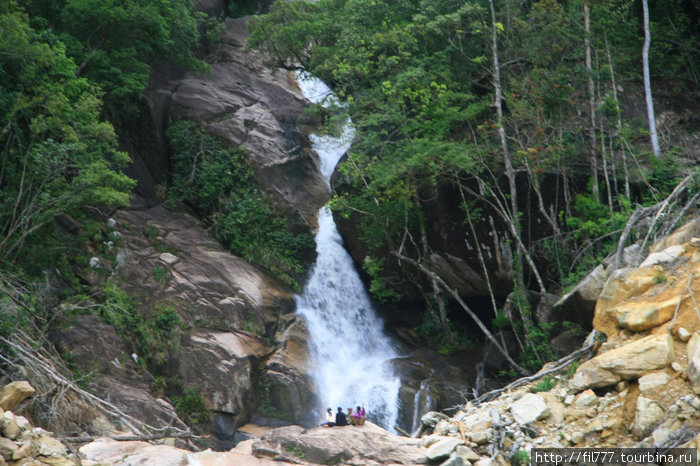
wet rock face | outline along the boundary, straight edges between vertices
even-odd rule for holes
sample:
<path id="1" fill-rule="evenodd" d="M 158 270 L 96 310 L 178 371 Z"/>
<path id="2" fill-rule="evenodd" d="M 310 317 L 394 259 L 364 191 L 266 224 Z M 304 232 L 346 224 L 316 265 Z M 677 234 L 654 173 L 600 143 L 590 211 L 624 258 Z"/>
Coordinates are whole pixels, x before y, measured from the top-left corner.
<path id="1" fill-rule="evenodd" d="M 463 352 L 450 356 L 445 356 L 430 348 L 422 347 L 410 353 L 392 361 L 395 372 L 401 379 L 401 387 L 399 393 L 399 416 L 397 422 L 402 429 L 411 432 L 420 426 L 420 417 L 426 412 L 437 411 L 455 406 L 463 403 L 465 397 L 473 394 L 473 382 L 475 378 L 474 368 L 478 362 L 479 355 L 472 352 Z"/>
<path id="2" fill-rule="evenodd" d="M 268 411 L 260 413 L 264 416 L 269 416 L 288 421 L 293 421 L 306 427 L 313 427 L 319 423 L 319 414 L 315 410 L 319 403 L 315 388 L 311 379 L 314 369 L 310 363 L 310 358 L 308 344 L 308 332 L 302 321 L 294 317 L 289 323 L 285 323 L 275 337 L 278 346 L 274 353 L 268 358 L 258 383 L 258 395 L 260 404 Z M 265 422 L 265 419 L 258 419 L 259 422 Z"/>
<path id="3" fill-rule="evenodd" d="M 213 411 L 229 413 L 244 420 L 250 419 L 256 405 L 254 380 L 256 363 L 270 350 L 255 337 L 245 333 L 231 332 L 221 332 L 203 329 L 197 329 L 188 333 L 183 340 L 182 353 L 177 362 L 177 372 L 184 385 L 196 389 L 207 402 L 207 407 Z"/>

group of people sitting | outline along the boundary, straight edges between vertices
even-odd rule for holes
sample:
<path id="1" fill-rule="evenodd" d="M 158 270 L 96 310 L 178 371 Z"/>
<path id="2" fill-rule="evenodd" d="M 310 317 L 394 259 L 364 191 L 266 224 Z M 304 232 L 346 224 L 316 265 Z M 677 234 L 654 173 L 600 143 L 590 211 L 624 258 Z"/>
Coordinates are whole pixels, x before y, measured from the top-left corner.
<path id="1" fill-rule="evenodd" d="M 358 426 L 363 425 L 366 419 L 366 411 L 364 403 L 362 406 L 358 406 L 353 412 L 353 408 L 347 408 L 347 415 L 340 406 L 337 408 L 337 412 L 334 416 L 332 409 L 328 408 L 325 415 L 326 421 L 320 425 L 323 427 L 345 426 L 349 425 Z"/>

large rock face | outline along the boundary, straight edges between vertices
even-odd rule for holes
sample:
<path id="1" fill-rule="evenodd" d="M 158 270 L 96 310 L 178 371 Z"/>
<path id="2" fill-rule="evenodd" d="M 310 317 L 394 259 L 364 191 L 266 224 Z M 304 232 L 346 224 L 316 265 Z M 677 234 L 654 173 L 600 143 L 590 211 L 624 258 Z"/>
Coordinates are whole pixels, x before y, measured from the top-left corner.
<path id="1" fill-rule="evenodd" d="M 253 453 L 259 456 L 283 459 L 289 457 L 309 464 L 333 464 L 356 465 L 379 464 L 422 464 L 427 462 L 425 451 L 420 445 L 420 440 L 401 438 L 395 436 L 373 424 L 367 422 L 363 426 L 351 427 L 319 428 L 308 430 L 295 426 L 286 427 L 269 431 L 252 445 Z"/>
<path id="2" fill-rule="evenodd" d="M 303 220 L 307 225 L 315 225 L 316 211 L 330 198 L 330 191 L 318 172 L 318 157 L 309 149 L 306 138 L 300 135 L 298 120 L 306 103 L 296 85 L 293 76 L 283 71 L 269 71 L 255 54 L 243 49 L 248 35 L 244 18 L 226 19 L 226 30 L 210 73 L 189 75 L 181 79 L 164 79 L 148 93 L 156 128 L 170 120 L 191 119 L 199 122 L 205 130 L 216 136 L 231 147 L 245 147 L 263 188 L 291 220 Z"/>
<path id="3" fill-rule="evenodd" d="M 283 427 L 269 431 L 260 438 L 243 442 L 227 452 L 215 452 L 207 451 L 195 453 L 165 445 L 154 445 L 139 441 L 119 442 L 106 438 L 102 438 L 81 447 L 79 452 L 83 458 L 105 464 L 126 465 L 147 464 L 156 466 L 196 464 L 204 466 L 211 465 L 264 466 L 286 464 L 312 464 L 375 465 L 392 464 L 414 465 L 427 463 L 425 449 L 420 446 L 420 440 L 397 437 L 370 423 L 361 427 L 321 428 L 306 430 L 298 426 Z"/>
<path id="4" fill-rule="evenodd" d="M 267 360 L 261 377 L 259 394 L 263 408 L 262 416 L 272 416 L 310 427 L 318 424 L 318 415 L 312 407 L 318 406 L 318 398 L 311 379 L 314 369 L 310 363 L 308 348 L 308 333 L 302 321 L 294 318 L 289 325 L 280 329 L 274 338 L 279 343 L 276 351 Z"/>
<path id="5" fill-rule="evenodd" d="M 260 359 L 270 351 L 258 338 L 247 333 L 234 331 L 224 332 L 202 329 L 191 330 L 183 339 L 181 355 L 176 362 L 178 367 L 177 372 L 185 386 L 198 390 L 207 402 L 207 406 L 213 411 L 226 413 L 246 421 L 250 418 L 256 407 L 255 377 L 256 367 Z"/>
<path id="6" fill-rule="evenodd" d="M 166 375 L 180 381 L 181 388 L 195 390 L 205 402 L 207 409 L 215 413 L 208 429 L 221 439 L 231 443 L 237 427 L 246 423 L 262 405 L 269 411 L 269 417 L 300 422 L 306 414 L 312 412 L 315 400 L 309 380 L 308 356 L 303 326 L 295 320 L 293 292 L 273 277 L 224 250 L 193 218 L 157 207 L 140 209 L 135 206 L 130 210 L 120 211 L 108 222 L 119 247 L 113 246 L 114 262 L 95 257 L 95 270 L 86 278 L 97 281 L 100 275 L 112 274 L 129 296 L 138 312 L 148 316 L 165 309 L 176 312 L 185 327 L 171 344 L 173 349 L 164 362 Z M 94 387 L 103 398 L 109 399 L 125 412 L 157 426 L 170 425 L 186 428 L 170 405 L 152 395 L 156 386 L 156 380 L 136 362 L 142 357 L 112 327 L 93 316 L 77 316 L 72 326 L 58 330 L 50 336 L 58 350 L 65 355 L 80 369 L 95 374 Z"/>
<path id="7" fill-rule="evenodd" d="M 292 292 L 273 278 L 225 250 L 191 217 L 167 211 L 160 206 L 147 209 L 122 211 L 115 217 L 126 247 L 121 250 L 121 264 L 116 270 L 128 291 L 139 297 L 144 305 L 149 304 L 154 308 L 157 303 L 164 302 L 176 307 L 188 324 L 224 331 L 234 329 L 246 330 L 254 334 L 262 335 L 277 324 L 279 314 L 291 313 L 294 308 Z"/>

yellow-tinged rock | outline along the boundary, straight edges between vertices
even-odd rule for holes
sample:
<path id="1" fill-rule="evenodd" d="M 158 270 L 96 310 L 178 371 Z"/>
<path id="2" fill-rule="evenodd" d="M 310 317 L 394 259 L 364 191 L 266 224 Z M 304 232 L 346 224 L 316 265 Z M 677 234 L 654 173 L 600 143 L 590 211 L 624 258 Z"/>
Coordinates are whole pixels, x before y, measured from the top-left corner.
<path id="1" fill-rule="evenodd" d="M 659 252 L 669 247 L 676 245 L 680 245 L 691 241 L 695 237 L 700 236 L 700 217 L 690 222 L 679 228 L 669 235 L 654 244 L 650 249 L 650 253 Z"/>
<path id="2" fill-rule="evenodd" d="M 675 296 L 660 302 L 652 301 L 631 301 L 623 303 L 611 309 L 610 313 L 615 319 L 619 327 L 625 328 L 637 332 L 650 329 L 658 326 L 670 320 L 673 316 L 675 310 L 679 303 L 679 297 Z"/>
<path id="3" fill-rule="evenodd" d="M 590 388 L 603 387 L 616 384 L 622 380 L 636 378 L 648 372 L 666 367 L 673 361 L 674 357 L 673 339 L 668 333 L 656 335 L 651 335 L 629 343 L 601 354 L 592 359 L 581 364 L 571 381 L 572 388 L 578 391 Z"/>
<path id="4" fill-rule="evenodd" d="M 0 407 L 6 410 L 11 410 L 24 400 L 35 393 L 35 389 L 26 381 L 15 381 L 3 387 L 0 391 Z"/>
<path id="5" fill-rule="evenodd" d="M 644 268 L 626 268 L 615 271 L 605 283 L 596 305 L 593 323 L 595 329 L 606 334 L 610 339 L 618 334 L 618 322 L 613 312 L 616 307 L 629 298 L 640 295 L 657 283 L 660 270 L 654 266 Z"/>

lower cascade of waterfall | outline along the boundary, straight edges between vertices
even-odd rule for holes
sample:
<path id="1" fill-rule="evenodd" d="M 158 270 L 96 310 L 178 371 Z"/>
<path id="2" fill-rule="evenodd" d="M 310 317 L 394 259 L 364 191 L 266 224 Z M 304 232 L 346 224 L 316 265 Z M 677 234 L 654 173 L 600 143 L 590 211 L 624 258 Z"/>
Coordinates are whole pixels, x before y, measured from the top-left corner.
<path id="1" fill-rule="evenodd" d="M 318 213 L 319 228 L 315 237 L 317 258 L 303 293 L 296 298 L 297 313 L 305 318 L 310 337 L 309 345 L 313 364 L 316 369 L 313 376 L 319 400 L 324 405 L 319 407 L 319 422 L 326 407 L 347 409 L 366 404 L 368 419 L 393 432 L 398 416 L 398 399 L 400 380 L 394 373 L 390 361 L 399 356 L 390 340 L 383 332 L 383 323 L 376 312 L 350 257 L 344 247 L 330 210 L 324 206 Z M 328 184 L 337 163 L 350 146 L 354 132 L 349 120 L 340 137 L 312 136 L 311 141 L 321 160 L 321 172 Z M 306 98 L 316 103 L 334 99 L 329 88 L 319 80 L 308 75 L 300 74 L 297 80 Z"/>
<path id="2" fill-rule="evenodd" d="M 429 411 L 433 411 L 435 409 L 435 405 L 437 404 L 432 395 L 432 388 L 426 381 L 422 381 L 419 390 L 417 390 L 414 396 L 414 401 L 413 403 L 414 407 L 412 419 L 411 432 L 415 432 L 420 426 L 421 418 L 423 414 Z"/>

